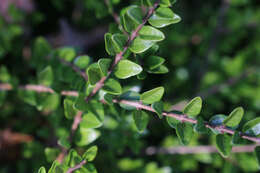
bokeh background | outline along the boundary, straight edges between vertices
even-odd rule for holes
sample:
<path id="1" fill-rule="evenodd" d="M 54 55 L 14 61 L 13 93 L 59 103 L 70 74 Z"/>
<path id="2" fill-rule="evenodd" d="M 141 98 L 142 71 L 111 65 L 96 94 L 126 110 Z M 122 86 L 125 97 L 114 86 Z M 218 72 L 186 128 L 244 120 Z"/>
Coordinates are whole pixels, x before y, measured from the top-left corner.
<path id="1" fill-rule="evenodd" d="M 164 86 L 166 90 L 163 100 L 167 103 L 165 107 L 169 110 L 174 109 L 181 109 L 188 100 L 196 96 L 202 96 L 203 102 L 202 117 L 207 120 L 215 114 L 227 114 L 238 106 L 243 106 L 246 112 L 242 124 L 260 115 L 260 1 L 256 0 L 179 0 L 172 8 L 174 12 L 181 16 L 182 22 L 162 29 L 167 39 L 159 43 L 160 48 L 157 54 L 165 58 L 169 73 L 161 75 L 150 74 L 142 81 L 130 79 L 120 83 L 124 86 L 138 84 L 143 92 L 158 86 Z M 0 0 L 0 60 L 1 72 L 0 81 L 2 82 L 6 79 L 3 75 L 6 68 L 12 77 L 11 81 L 15 84 L 26 84 L 35 80 L 37 62 L 33 62 L 35 40 L 41 37 L 47 40 L 52 49 L 68 46 L 74 47 L 78 55 L 85 54 L 90 56 L 93 61 L 109 57 L 105 50 L 104 39 L 104 34 L 117 26 L 110 13 L 111 7 L 118 14 L 122 8 L 132 4 L 139 4 L 140 0 L 110 0 L 110 8 L 108 8 L 103 0 Z M 104 126 L 99 129 L 102 135 L 93 142 L 99 146 L 99 153 L 94 163 L 99 172 L 140 172 L 149 173 L 194 172 L 255 172 L 259 171 L 256 159 L 253 153 L 237 153 L 225 160 L 218 153 L 190 154 L 159 154 L 149 155 L 146 149 L 151 146 L 160 147 L 180 146 L 174 130 L 168 126 L 165 120 L 161 120 L 153 115 L 147 130 L 144 134 L 132 133 L 132 126 L 128 116 L 120 122 L 110 118 Z M 72 122 L 65 119 L 62 109 L 57 108 L 56 113 L 39 111 L 22 100 L 15 91 L 0 91 L 0 172 L 36 172 L 40 166 L 50 167 L 52 161 L 59 151 L 57 147 L 57 137 L 67 134 Z M 194 135 L 190 146 L 205 145 L 214 145 L 213 135 Z M 62 101 L 58 105 L 63 108 Z M 43 54 L 46 49 L 42 48 Z"/>

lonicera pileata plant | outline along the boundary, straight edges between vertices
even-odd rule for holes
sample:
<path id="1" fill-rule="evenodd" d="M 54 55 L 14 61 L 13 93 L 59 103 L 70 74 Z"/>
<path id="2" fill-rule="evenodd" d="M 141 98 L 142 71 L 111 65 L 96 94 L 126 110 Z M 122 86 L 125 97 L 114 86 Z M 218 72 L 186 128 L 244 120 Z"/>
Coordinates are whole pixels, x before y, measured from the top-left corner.
<path id="1" fill-rule="evenodd" d="M 202 99 L 198 96 L 192 99 L 180 110 L 168 110 L 166 105 L 162 100 L 165 90 L 163 86 L 158 86 L 142 92 L 140 83 L 148 76 L 154 75 L 158 78 L 168 72 L 167 63 L 160 55 L 159 51 L 160 47 L 158 43 L 162 42 L 167 36 L 162 32 L 162 28 L 181 22 L 181 17 L 173 12 L 172 7 L 176 4 L 175 0 L 143 0 L 139 3 L 124 7 L 118 17 L 113 11 L 110 2 L 106 1 L 110 12 L 115 19 L 117 27 L 110 27 L 108 32 L 104 35 L 105 49 L 107 54 L 95 61 L 89 55 L 77 55 L 76 50 L 70 47 L 52 49 L 48 42 L 42 37 L 37 38 L 34 43 L 30 63 L 31 68 L 36 69 L 37 77 L 29 79 L 30 84 L 18 84 L 18 79 L 12 76 L 7 67 L 1 64 L 0 73 L 1 88 L 0 95 L 0 102 L 3 106 L 8 93 L 14 90 L 16 95 L 25 102 L 45 114 L 52 114 L 51 123 L 53 128 L 60 128 L 53 131 L 57 137 L 54 146 L 45 148 L 44 152 L 48 161 L 53 163 L 50 168 L 41 167 L 38 173 L 79 172 L 94 173 L 98 171 L 92 162 L 96 157 L 99 145 L 92 145 L 98 139 L 102 141 L 103 135 L 109 135 L 108 129 L 117 129 L 117 135 L 121 137 L 111 141 L 104 140 L 102 146 L 109 142 L 113 143 L 115 149 L 117 145 L 126 146 L 130 147 L 135 153 L 139 153 L 141 146 L 134 140 L 126 144 L 124 135 L 136 136 L 140 139 L 148 133 L 146 129 L 152 116 L 168 123 L 171 128 L 175 129 L 180 144 L 188 145 L 194 136 L 207 135 L 214 138 L 217 150 L 225 159 L 232 153 L 232 146 L 244 144 L 249 142 L 260 143 L 260 118 L 256 118 L 240 126 L 240 122 L 244 115 L 244 110 L 241 106 L 236 108 L 227 115 L 221 114 L 214 115 L 208 120 L 203 119 L 200 115 L 203 106 Z M 40 136 L 45 137 L 48 126 L 43 129 L 39 129 Z M 258 159 L 260 159 L 260 147 L 255 148 Z M 110 155 L 102 158 L 104 163 L 109 161 Z M 162 172 L 167 172 L 155 167 L 153 171 Z M 63 123 L 72 128 L 61 128 Z M 139 164 L 129 160 L 129 164 Z M 66 120 L 58 117 L 65 115 Z M 155 124 L 150 128 L 156 128 Z M 128 127 L 123 130 L 122 126 Z"/>

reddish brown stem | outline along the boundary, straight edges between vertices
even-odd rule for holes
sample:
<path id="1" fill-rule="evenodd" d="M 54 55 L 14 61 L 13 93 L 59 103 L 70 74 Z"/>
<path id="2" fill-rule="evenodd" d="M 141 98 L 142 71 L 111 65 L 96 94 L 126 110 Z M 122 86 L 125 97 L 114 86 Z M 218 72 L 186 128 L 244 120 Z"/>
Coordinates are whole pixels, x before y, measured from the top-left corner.
<path id="1" fill-rule="evenodd" d="M 138 35 L 138 33 L 142 28 L 154 12 L 155 10 L 158 6 L 160 1 L 158 0 L 157 0 L 154 5 L 154 6 L 150 8 L 146 16 L 143 20 L 143 21 L 131 34 L 125 46 L 122 51 L 117 54 L 116 55 L 114 61 L 111 66 L 107 74 L 108 75 L 103 77 L 96 83 L 95 87 L 90 94 L 86 97 L 85 101 L 87 102 L 101 89 L 104 85 L 104 83 L 109 77 L 113 71 L 115 67 L 123 57 L 123 56 L 129 47 L 132 42 Z"/>
<path id="2" fill-rule="evenodd" d="M 81 168 L 83 165 L 87 163 L 87 162 L 88 161 L 84 160 L 82 161 L 78 164 L 72 168 L 69 168 L 66 173 L 71 173 L 76 170 Z"/>

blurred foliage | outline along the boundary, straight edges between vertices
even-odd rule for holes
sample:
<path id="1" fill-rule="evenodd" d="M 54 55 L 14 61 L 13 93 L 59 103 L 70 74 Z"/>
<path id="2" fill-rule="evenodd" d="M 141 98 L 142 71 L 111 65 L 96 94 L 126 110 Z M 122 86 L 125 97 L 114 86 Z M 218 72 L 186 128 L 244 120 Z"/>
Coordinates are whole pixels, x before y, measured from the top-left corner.
<path id="1" fill-rule="evenodd" d="M 41 166 L 54 169 L 57 163 L 53 162 L 60 152 L 61 146 L 69 149 L 71 144 L 75 150 L 71 150 L 65 160 L 68 167 L 72 167 L 83 158 L 94 158 L 97 151 L 86 150 L 95 144 L 98 146 L 98 154 L 92 164 L 86 164 L 81 170 L 87 172 L 130 172 L 159 173 L 182 172 L 255 172 L 259 171 L 257 160 L 254 153 L 232 153 L 226 160 L 218 154 L 170 155 L 159 154 L 151 156 L 145 154 L 145 149 L 150 146 L 165 147 L 178 146 L 190 140 L 189 146 L 202 145 L 212 145 L 216 143 L 214 134 L 208 132 L 203 135 L 182 133 L 187 129 L 192 133 L 192 126 L 183 123 L 177 132 L 170 127 L 178 127 L 177 122 L 146 112 L 135 111 L 135 115 L 142 115 L 143 122 L 136 127 L 134 122 L 139 121 L 137 116 L 132 117 L 132 106 L 112 104 L 113 95 L 125 94 L 119 97 L 134 100 L 140 100 L 140 95 L 134 91 L 142 93 L 141 99 L 154 106 L 159 116 L 163 106 L 156 105 L 162 96 L 162 92 L 159 99 L 144 93 L 159 94 L 151 89 L 162 86 L 164 91 L 163 103 L 164 110 L 171 111 L 172 106 L 180 102 L 189 100 L 196 96 L 200 96 L 204 99 L 200 115 L 203 119 L 208 120 L 217 114 L 224 114 L 221 123 L 232 110 L 239 106 L 244 107 L 245 113 L 238 130 L 248 121 L 256 118 L 260 112 L 260 29 L 260 2 L 256 0 L 216 0 L 212 1 L 194 0 L 180 0 L 173 5 L 172 10 L 178 14 L 182 19 L 180 23 L 161 28 L 157 35 L 152 35 L 146 30 L 141 33 L 142 37 L 157 37 L 155 41 L 165 40 L 152 46 L 148 51 L 129 58 L 130 51 L 123 57 L 132 60 L 131 64 L 123 63 L 117 69 L 119 75 L 115 74 L 119 79 L 112 81 L 99 94 L 110 93 L 102 96 L 107 102 L 111 101 L 112 106 L 103 104 L 93 99 L 88 106 L 81 104 L 84 96 L 92 90 L 91 86 L 85 87 L 86 83 L 71 67 L 61 62 L 60 58 L 76 65 L 80 70 L 92 66 L 87 70 L 94 74 L 90 80 L 95 84 L 107 71 L 107 63 L 106 59 L 122 50 L 122 42 L 127 41 L 119 35 L 120 41 L 115 41 L 111 35 L 119 31 L 111 15 L 113 11 L 119 14 L 122 9 L 133 4 L 140 5 L 141 1 L 137 0 L 108 0 L 108 8 L 105 2 L 94 0 L 29 0 L 22 3 L 30 3 L 34 7 L 32 11 L 27 11 L 12 0 L 7 10 L 0 9 L 0 83 L 10 83 L 15 90 L 10 91 L 0 90 L 0 119 L 1 135 L 5 129 L 32 136 L 33 140 L 25 143 L 5 144 L 0 134 L 0 172 L 37 172 Z M 70 144 L 67 140 L 76 110 L 95 110 L 95 114 L 88 112 L 83 114 L 83 120 L 76 132 L 74 143 Z M 27 84 L 39 84 L 53 88 L 54 94 L 37 92 L 24 90 L 18 87 Z M 91 36 L 92 29 L 99 34 L 97 27 L 108 29 L 111 34 L 99 41 Z M 59 95 L 62 90 L 77 90 L 82 94 L 78 98 Z M 91 44 L 85 45 L 75 39 L 81 37 Z M 143 67 L 145 73 L 140 73 L 139 64 L 146 63 Z M 139 57 L 148 57 L 149 61 L 142 63 Z M 130 50 L 137 53 L 147 48 L 132 49 Z M 191 106 L 187 112 L 199 112 Z M 104 62 L 93 63 L 102 58 Z M 127 70 L 132 66 L 136 71 Z M 177 21 L 167 21 L 167 25 Z M 118 80 L 131 76 L 135 76 L 124 80 Z M 197 132 L 204 127 L 196 127 Z M 127 69 L 124 74 L 120 73 L 123 69 Z M 222 155 L 231 152 L 224 150 Z M 159 25 L 149 21 L 151 25 Z M 131 89 L 132 93 L 124 93 Z M 219 88 L 211 89 L 221 84 Z M 249 140 L 242 143 L 249 144 Z M 116 48 L 110 45 L 117 44 Z M 220 149 L 222 144 L 217 144 Z M 177 136 L 181 138 L 181 143 Z"/>

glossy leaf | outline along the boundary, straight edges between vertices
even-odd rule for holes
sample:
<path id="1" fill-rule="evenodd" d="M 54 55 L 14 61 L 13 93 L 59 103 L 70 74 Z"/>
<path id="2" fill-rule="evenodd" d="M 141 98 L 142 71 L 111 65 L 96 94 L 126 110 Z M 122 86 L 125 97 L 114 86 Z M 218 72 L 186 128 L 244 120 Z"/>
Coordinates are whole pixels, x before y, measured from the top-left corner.
<path id="1" fill-rule="evenodd" d="M 180 22 L 181 18 L 177 15 L 169 8 L 163 7 L 159 7 L 152 16 L 148 20 L 151 25 L 158 28 L 161 28 L 169 25 L 172 24 Z"/>
<path id="2" fill-rule="evenodd" d="M 229 115 L 223 122 L 226 126 L 233 127 L 237 126 L 237 124 L 238 126 L 243 117 L 244 113 L 244 109 L 241 107 L 237 107 L 239 108 L 234 109 Z"/>
<path id="3" fill-rule="evenodd" d="M 232 147 L 231 142 L 231 137 L 226 134 L 218 134 L 216 137 L 216 146 L 221 155 L 226 158 L 227 157 L 228 157 L 231 152 Z"/>
<path id="4" fill-rule="evenodd" d="M 1 65 L 0 68 L 0 82 L 5 82 L 6 83 L 10 81 L 11 80 L 11 76 L 8 71 L 6 67 L 6 66 Z"/>
<path id="5" fill-rule="evenodd" d="M 147 104 L 152 104 L 152 103 L 160 101 L 164 93 L 164 88 L 162 87 L 159 87 L 155 88 L 151 90 L 145 92 L 141 94 L 140 100 L 144 103 Z"/>
<path id="6" fill-rule="evenodd" d="M 40 167 L 40 170 L 39 168 L 38 173 L 46 173 L 46 171 L 44 167 Z"/>
<path id="7" fill-rule="evenodd" d="M 200 97 L 196 97 L 190 101 L 185 107 L 183 110 L 183 113 L 187 115 L 192 117 L 196 117 L 200 112 L 202 107 L 202 99 Z"/>
<path id="8" fill-rule="evenodd" d="M 82 56 L 79 56 L 74 60 L 74 64 L 81 69 L 83 69 L 87 68 L 88 64 L 89 66 L 90 61 L 90 57 L 86 55 Z"/>
<path id="9" fill-rule="evenodd" d="M 84 146 L 89 144 L 95 141 L 101 134 L 100 132 L 94 129 L 84 128 L 82 128 L 80 127 L 77 132 L 75 137 L 75 141 L 76 145 L 80 146 Z"/>
<path id="10" fill-rule="evenodd" d="M 260 117 L 259 117 L 257 118 L 256 118 L 247 122 L 243 127 L 243 132 L 251 136 L 258 136 L 260 133 Z"/>
<path id="11" fill-rule="evenodd" d="M 51 66 L 48 66 L 38 74 L 38 81 L 40 85 L 49 86 L 52 84 L 54 76 L 53 78 L 53 72 Z"/>
<path id="12" fill-rule="evenodd" d="M 103 124 L 103 120 L 98 117 L 93 113 L 91 112 L 87 112 L 89 113 L 84 114 L 82 120 L 80 124 L 81 128 L 97 128 L 102 126 Z"/>
<path id="13" fill-rule="evenodd" d="M 150 26 L 144 26 L 139 32 L 138 36 L 132 43 L 130 47 L 130 50 L 135 53 L 141 53 L 145 51 L 154 45 L 156 42 L 164 40 L 165 37 L 163 33 L 159 30 Z"/>
<path id="14" fill-rule="evenodd" d="M 160 119 L 163 118 L 162 111 L 163 113 L 163 102 L 159 101 L 160 102 L 156 102 L 152 104 L 152 108 L 154 109 L 156 113 L 159 117 Z"/>
<path id="15" fill-rule="evenodd" d="M 127 41 L 127 37 L 125 35 L 121 34 L 113 34 L 113 35 L 110 33 L 106 33 L 105 36 L 105 48 L 108 54 L 110 55 L 114 55 L 122 51 Z"/>
<path id="16" fill-rule="evenodd" d="M 141 110 L 135 110 L 133 113 L 133 118 L 136 126 L 139 132 L 143 132 L 145 129 L 149 121 L 149 115 L 145 112 Z"/>
<path id="17" fill-rule="evenodd" d="M 139 65 L 135 63 L 128 60 L 121 60 L 116 67 L 115 72 L 115 76 L 120 79 L 125 79 L 138 74 L 141 73 L 142 69 L 143 68 Z"/>
<path id="18" fill-rule="evenodd" d="M 127 32 L 130 32 L 134 30 L 142 23 L 142 19 L 143 17 L 141 8 L 135 5 L 133 5 L 129 7 L 125 9 L 125 10 L 122 15 L 123 21 L 122 19 L 123 25 L 124 27 Z"/>
<path id="19" fill-rule="evenodd" d="M 97 146 L 93 146 L 91 147 L 83 154 L 82 158 L 87 161 L 90 162 L 94 160 L 97 154 L 98 149 Z"/>
<path id="20" fill-rule="evenodd" d="M 209 121 L 210 125 L 214 126 L 218 126 L 223 125 L 223 123 L 224 119 L 228 116 L 226 116 L 222 114 L 216 114 L 218 115 L 214 115 Z"/>
<path id="21" fill-rule="evenodd" d="M 64 99 L 64 111 L 65 117 L 68 119 L 70 119 L 74 118 L 75 114 L 76 116 L 77 111 L 74 107 L 74 102 L 72 100 L 68 99 Z"/>
<path id="22" fill-rule="evenodd" d="M 191 124 L 187 123 L 178 123 L 176 128 L 176 132 L 179 139 L 181 143 L 181 144 L 186 145 L 188 145 L 193 135 L 193 128 Z"/>
<path id="23" fill-rule="evenodd" d="M 105 84 L 102 89 L 108 93 L 114 95 L 120 95 L 122 92 L 122 88 L 120 84 L 117 80 L 110 78 L 105 82 Z"/>
<path id="24" fill-rule="evenodd" d="M 164 74 L 169 72 L 168 68 L 166 66 L 162 65 L 160 65 L 160 66 L 154 69 L 150 70 L 148 70 L 149 73 L 158 74 Z"/>
<path id="25" fill-rule="evenodd" d="M 94 63 L 90 65 L 87 70 L 87 74 L 88 76 L 89 82 L 91 85 L 95 85 L 102 77 L 102 74 L 100 69 L 98 65 L 98 63 Z"/>
<path id="26" fill-rule="evenodd" d="M 110 67 L 110 65 L 112 61 L 111 59 L 105 58 L 101 58 L 103 59 L 99 59 L 98 64 L 101 71 L 104 76 L 107 76 L 107 73 Z"/>

